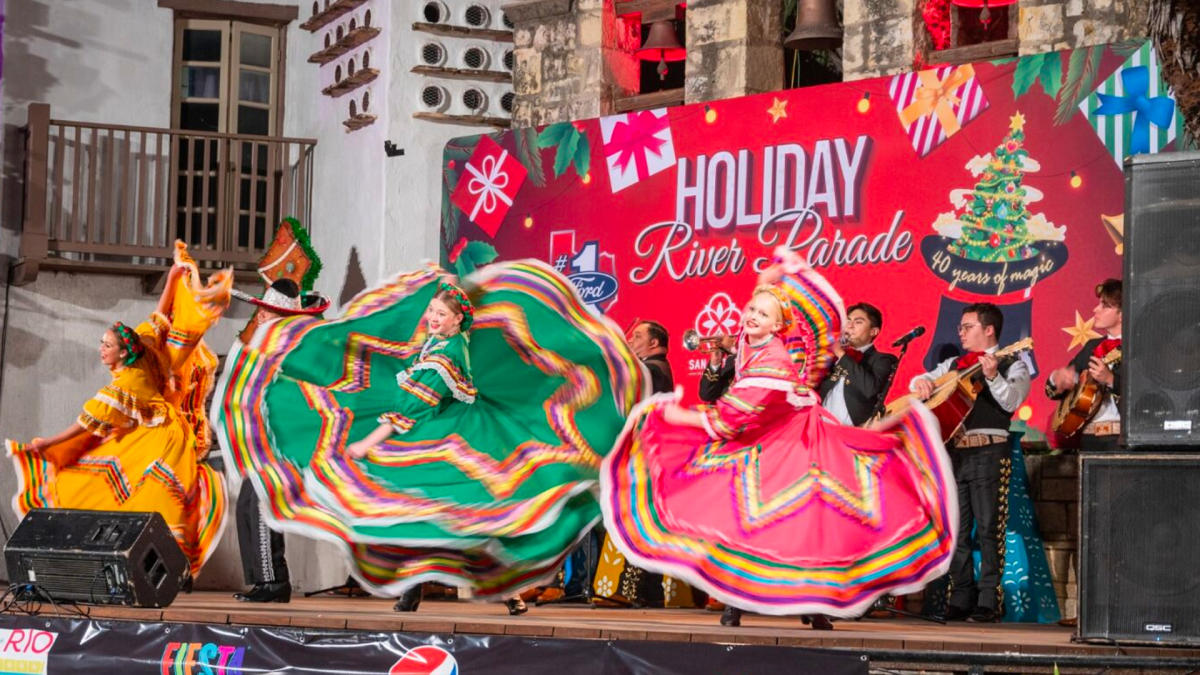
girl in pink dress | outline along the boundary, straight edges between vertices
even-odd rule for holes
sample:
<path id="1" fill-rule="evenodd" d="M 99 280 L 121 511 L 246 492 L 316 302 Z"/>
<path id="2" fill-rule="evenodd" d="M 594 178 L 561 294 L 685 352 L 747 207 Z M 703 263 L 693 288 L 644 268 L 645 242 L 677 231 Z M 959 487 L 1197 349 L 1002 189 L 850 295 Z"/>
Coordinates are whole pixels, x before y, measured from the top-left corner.
<path id="1" fill-rule="evenodd" d="M 912 592 L 946 571 L 953 550 L 957 516 L 953 475 L 935 419 L 919 405 L 871 430 L 840 425 L 820 404 L 815 389 L 833 361 L 831 341 L 840 335 L 844 312 L 841 300 L 826 280 L 789 252 L 781 250 L 778 263 L 765 271 L 744 312 L 733 384 L 715 404 L 686 409 L 670 394 L 651 397 L 635 408 L 621 437 L 602 465 L 602 504 L 607 530 L 620 550 L 637 566 L 685 580 L 730 606 L 768 614 L 817 614 L 857 617 L 881 594 Z M 738 625 L 741 611 L 733 611 L 722 623 Z"/>

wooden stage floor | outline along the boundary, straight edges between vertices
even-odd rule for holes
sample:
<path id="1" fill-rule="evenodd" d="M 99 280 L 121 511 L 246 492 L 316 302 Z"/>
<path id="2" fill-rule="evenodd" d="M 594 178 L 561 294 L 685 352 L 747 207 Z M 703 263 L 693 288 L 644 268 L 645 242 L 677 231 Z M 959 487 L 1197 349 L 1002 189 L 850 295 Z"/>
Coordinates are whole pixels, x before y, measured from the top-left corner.
<path id="1" fill-rule="evenodd" d="M 869 619 L 836 622 L 834 631 L 816 631 L 802 625 L 798 617 L 745 616 L 741 628 L 720 627 L 718 614 L 701 610 L 663 609 L 612 609 L 575 605 L 532 606 L 525 616 L 510 617 L 502 604 L 426 600 L 415 614 L 393 612 L 391 600 L 332 596 L 294 597 L 290 603 L 250 604 L 236 602 L 228 593 L 198 592 L 180 596 L 166 609 L 146 609 L 105 606 L 82 607 L 92 618 L 301 628 L 450 634 L 454 633 L 578 639 L 651 640 L 901 651 L 976 652 L 998 654 L 1119 656 L 1200 659 L 1200 649 L 1077 644 L 1070 641 L 1074 629 L 1057 625 L 952 623 L 945 625 L 909 618 Z"/>

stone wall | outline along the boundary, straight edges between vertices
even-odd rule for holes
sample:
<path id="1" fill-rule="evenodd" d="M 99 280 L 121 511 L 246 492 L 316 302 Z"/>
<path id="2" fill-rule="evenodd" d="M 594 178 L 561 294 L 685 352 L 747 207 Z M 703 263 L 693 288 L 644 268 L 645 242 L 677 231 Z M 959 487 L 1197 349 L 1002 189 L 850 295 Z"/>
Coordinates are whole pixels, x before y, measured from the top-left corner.
<path id="1" fill-rule="evenodd" d="M 1147 17 L 1149 0 L 1021 0 L 1019 12 L 1020 55 L 1076 48 L 1145 37 L 1148 33 Z"/>
<path id="2" fill-rule="evenodd" d="M 842 54 L 843 62 L 843 79 L 847 81 L 894 74 L 912 69 L 917 23 L 913 20 L 919 0 L 844 0 L 843 11 L 844 37 Z"/>
<path id="3" fill-rule="evenodd" d="M 1077 586 L 1079 509 L 1079 459 L 1077 454 L 1060 455 L 1038 455 L 1026 457 L 1026 466 L 1029 475 L 1031 496 L 1034 502 L 1039 527 L 1044 541 L 1046 553 L 1055 590 L 1063 618 L 1074 618 L 1078 616 L 1078 590 Z"/>
<path id="4" fill-rule="evenodd" d="M 513 125 L 519 127 L 590 118 L 611 113 L 613 100 L 637 93 L 640 67 L 633 53 L 640 43 L 640 29 L 627 27 L 616 15 L 612 0 L 524 0 L 504 5 L 504 9 L 514 26 L 514 94 Z"/>
<path id="5" fill-rule="evenodd" d="M 1147 23 L 1149 0 L 1020 0 L 1018 5 L 1009 9 L 1018 24 L 1019 53 L 1023 55 L 1095 45 L 1145 37 L 1148 33 Z M 921 15 L 926 0 L 844 0 L 844 21 L 843 74 L 846 81 L 898 73 L 912 69 L 917 54 L 928 49 L 928 41 Z"/>
<path id="6" fill-rule="evenodd" d="M 688 3 L 686 14 L 687 53 L 684 99 L 686 104 L 779 90 L 783 88 L 782 2 L 745 0 L 693 0 Z"/>

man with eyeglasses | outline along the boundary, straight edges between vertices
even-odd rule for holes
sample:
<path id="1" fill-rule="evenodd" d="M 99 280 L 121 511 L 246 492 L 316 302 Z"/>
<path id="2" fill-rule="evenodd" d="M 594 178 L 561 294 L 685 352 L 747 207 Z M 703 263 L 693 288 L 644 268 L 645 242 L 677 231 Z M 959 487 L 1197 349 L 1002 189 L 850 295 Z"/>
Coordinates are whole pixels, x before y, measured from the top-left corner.
<path id="1" fill-rule="evenodd" d="M 1021 359 L 1003 362 L 994 357 L 1003 325 L 1003 316 L 998 307 L 990 303 L 976 303 L 964 307 L 958 333 L 965 355 L 943 361 L 934 370 L 915 377 L 910 383 L 910 390 L 924 401 L 934 393 L 934 381 L 950 371 L 961 371 L 978 362 L 984 384 L 962 426 L 952 439 L 947 439 L 957 484 L 959 513 L 957 541 L 949 572 L 952 586 L 945 619 L 992 623 L 1003 617 L 1000 544 L 1006 527 L 1001 516 L 1002 478 L 1010 461 L 1008 430 L 1013 414 L 1029 394 L 1031 375 L 1028 365 Z M 981 557 L 979 579 L 975 579 L 970 536 L 973 528 L 978 538 Z"/>

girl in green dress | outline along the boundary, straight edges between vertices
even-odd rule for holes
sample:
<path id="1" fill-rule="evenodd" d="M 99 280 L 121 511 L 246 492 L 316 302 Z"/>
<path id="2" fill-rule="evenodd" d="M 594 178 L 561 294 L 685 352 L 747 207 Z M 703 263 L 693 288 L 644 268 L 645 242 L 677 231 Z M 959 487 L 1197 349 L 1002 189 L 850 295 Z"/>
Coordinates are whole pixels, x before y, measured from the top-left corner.
<path id="1" fill-rule="evenodd" d="M 598 467 L 623 427 L 625 415 L 646 392 L 645 374 L 615 325 L 590 313 L 567 280 L 541 262 L 517 262 L 489 266 L 464 281 L 471 295 L 444 282 L 445 273 L 433 267 L 398 276 L 352 300 L 340 319 L 288 318 L 261 327 L 250 344 L 231 354 L 214 404 L 219 436 L 230 460 L 258 491 L 274 527 L 341 543 L 357 579 L 372 592 L 393 597 L 428 580 L 472 588 L 478 600 L 511 599 L 515 593 L 552 577 L 569 549 L 598 522 Z"/>

